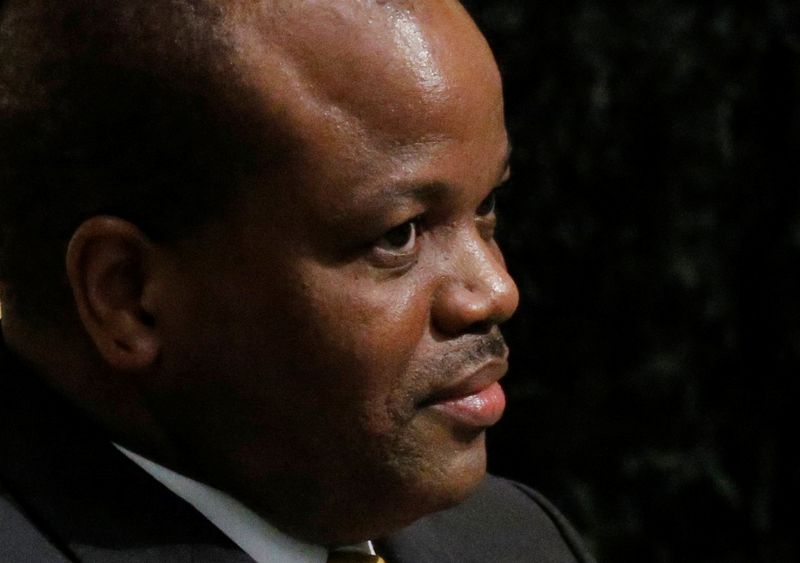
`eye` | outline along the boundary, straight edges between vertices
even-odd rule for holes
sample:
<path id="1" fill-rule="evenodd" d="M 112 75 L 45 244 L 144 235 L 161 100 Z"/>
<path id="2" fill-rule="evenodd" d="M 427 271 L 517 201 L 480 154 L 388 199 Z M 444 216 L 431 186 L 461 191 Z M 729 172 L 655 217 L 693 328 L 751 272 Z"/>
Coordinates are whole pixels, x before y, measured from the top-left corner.
<path id="1" fill-rule="evenodd" d="M 476 214 L 480 217 L 484 217 L 488 216 L 492 214 L 496 211 L 496 192 L 492 191 L 480 204 L 476 210 Z"/>
<path id="2" fill-rule="evenodd" d="M 402 224 L 386 232 L 376 243 L 375 247 L 382 251 L 398 255 L 410 254 L 415 250 L 417 245 L 418 223 L 416 219 Z"/>

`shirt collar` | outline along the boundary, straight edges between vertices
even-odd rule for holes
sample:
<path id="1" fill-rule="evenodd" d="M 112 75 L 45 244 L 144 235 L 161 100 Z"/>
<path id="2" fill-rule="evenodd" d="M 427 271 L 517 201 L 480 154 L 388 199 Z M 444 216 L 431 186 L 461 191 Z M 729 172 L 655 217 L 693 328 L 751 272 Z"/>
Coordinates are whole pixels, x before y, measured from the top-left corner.
<path id="1" fill-rule="evenodd" d="M 327 561 L 328 551 L 325 547 L 309 544 L 291 537 L 277 529 L 257 514 L 235 499 L 223 492 L 175 472 L 118 445 L 114 444 L 116 448 L 145 471 L 175 494 L 185 500 L 202 514 L 215 526 L 258 563 L 323 563 Z M 375 553 L 370 541 L 342 549 L 370 554 Z"/>

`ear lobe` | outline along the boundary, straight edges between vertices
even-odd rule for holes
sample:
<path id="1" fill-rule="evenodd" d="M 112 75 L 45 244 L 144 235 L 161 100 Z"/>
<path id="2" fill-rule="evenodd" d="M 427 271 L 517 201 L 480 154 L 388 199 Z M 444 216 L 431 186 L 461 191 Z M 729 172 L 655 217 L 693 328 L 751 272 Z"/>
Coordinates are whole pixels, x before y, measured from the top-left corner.
<path id="1" fill-rule="evenodd" d="M 145 307 L 143 296 L 151 274 L 148 267 L 154 249 L 152 243 L 137 227 L 120 218 L 100 216 L 87 219 L 74 233 L 67 248 L 66 263 L 67 274 L 81 321 L 99 353 L 112 368 L 128 371 L 145 370 L 157 360 L 160 350 L 160 343 L 155 332 L 155 319 Z"/>

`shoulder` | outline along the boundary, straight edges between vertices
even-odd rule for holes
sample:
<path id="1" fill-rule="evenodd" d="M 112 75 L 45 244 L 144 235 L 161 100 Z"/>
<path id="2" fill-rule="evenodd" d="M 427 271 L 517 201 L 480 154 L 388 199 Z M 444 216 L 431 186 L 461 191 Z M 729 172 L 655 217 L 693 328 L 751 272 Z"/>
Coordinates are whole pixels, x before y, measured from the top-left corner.
<path id="1" fill-rule="evenodd" d="M 61 553 L 41 531 L 38 527 L 31 522 L 8 492 L 3 490 L 0 483 L 0 561 L 38 561 L 44 563 L 66 563 L 67 561 Z"/>
<path id="2" fill-rule="evenodd" d="M 562 515 L 540 494 L 521 484 L 488 475 L 477 491 L 465 502 L 451 509 L 427 516 L 387 539 L 378 543 L 390 561 L 438 561 L 481 562 L 491 560 L 500 560 L 508 563 L 530 561 L 541 563 L 589 563 L 593 561 L 581 544 L 579 537 Z"/>

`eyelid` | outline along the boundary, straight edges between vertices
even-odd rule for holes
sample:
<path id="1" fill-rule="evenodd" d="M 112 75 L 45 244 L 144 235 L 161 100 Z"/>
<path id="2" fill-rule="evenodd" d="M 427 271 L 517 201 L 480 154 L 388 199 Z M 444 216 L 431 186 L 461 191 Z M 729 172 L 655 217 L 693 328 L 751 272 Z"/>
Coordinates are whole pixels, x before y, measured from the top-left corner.
<path id="1" fill-rule="evenodd" d="M 504 176 L 504 180 L 491 191 L 480 203 L 476 211 L 476 215 L 481 218 L 484 218 L 497 215 L 498 208 L 501 195 L 510 189 L 510 172 Z M 491 210 L 484 213 L 480 213 L 480 207 L 491 198 L 492 202 Z"/>
<path id="2" fill-rule="evenodd" d="M 497 194 L 497 189 L 494 189 L 485 197 L 477 207 L 475 212 L 477 216 L 482 218 L 487 217 L 494 215 L 496 211 L 497 201 L 496 202 Z M 487 208 L 483 209 L 485 205 Z"/>
<path id="3" fill-rule="evenodd" d="M 502 176 L 498 187 L 501 188 L 509 182 L 511 178 L 512 175 L 511 164 L 507 165 Z"/>
<path id="4" fill-rule="evenodd" d="M 381 242 L 389 242 L 383 250 L 400 254 L 404 253 L 403 249 L 411 243 L 411 248 L 404 252 L 409 252 L 416 247 L 419 230 L 418 219 L 414 218 L 398 225 L 388 230 L 376 241 L 375 246 L 381 248 Z M 390 239 L 393 234 L 400 234 L 401 237 L 407 237 L 409 241 L 400 246 L 394 245 Z M 406 227 L 411 228 L 407 235 L 402 230 Z"/>
<path id="5" fill-rule="evenodd" d="M 371 244 L 369 255 L 370 259 L 376 266 L 390 270 L 404 271 L 414 264 L 419 254 L 420 236 L 420 225 L 421 217 L 417 216 L 388 230 Z M 387 241 L 387 238 L 391 232 L 400 229 L 408 225 L 411 229 L 409 241 L 401 247 L 393 249 L 391 243 L 385 247 L 381 243 Z"/>

